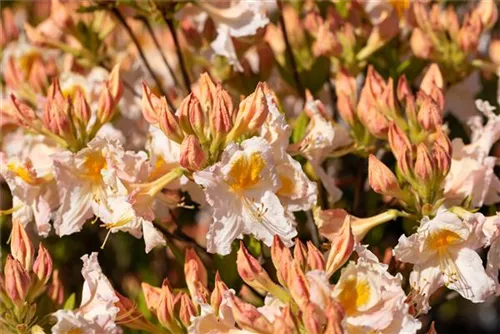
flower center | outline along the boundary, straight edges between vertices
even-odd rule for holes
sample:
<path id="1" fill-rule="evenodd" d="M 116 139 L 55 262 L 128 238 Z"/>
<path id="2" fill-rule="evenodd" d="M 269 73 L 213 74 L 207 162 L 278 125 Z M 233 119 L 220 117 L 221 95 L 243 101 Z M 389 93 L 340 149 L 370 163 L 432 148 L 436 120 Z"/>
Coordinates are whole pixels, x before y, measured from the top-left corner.
<path id="1" fill-rule="evenodd" d="M 359 308 L 367 304 L 370 299 L 371 293 L 371 288 L 369 282 L 365 279 L 359 279 L 355 276 L 349 276 L 342 284 L 343 286 L 340 294 L 338 298 L 346 313 L 349 315 L 356 313 Z"/>
<path id="2" fill-rule="evenodd" d="M 107 167 L 107 162 L 104 156 L 99 152 L 91 152 L 87 157 L 84 163 L 85 173 L 83 174 L 87 177 L 96 181 L 101 179 L 101 170 Z"/>
<path id="3" fill-rule="evenodd" d="M 78 328 L 73 328 L 69 330 L 65 333 L 68 334 L 83 334 L 83 333 L 82 329 Z"/>
<path id="4" fill-rule="evenodd" d="M 249 157 L 245 156 L 241 156 L 235 161 L 233 163 L 229 172 L 230 179 L 228 183 L 234 191 L 238 192 L 243 191 L 252 187 L 256 185 L 261 180 L 260 175 L 265 165 L 265 161 L 259 153 L 252 153 Z"/>
<path id="5" fill-rule="evenodd" d="M 19 177 L 25 182 L 32 185 L 36 185 L 38 180 L 36 176 L 28 169 L 22 166 L 20 166 L 12 162 L 7 163 L 7 167 L 10 171 L 14 173 Z"/>
<path id="6" fill-rule="evenodd" d="M 428 247 L 433 250 L 438 251 L 451 245 L 461 242 L 462 238 L 456 233 L 452 231 L 448 230 L 442 230 L 437 232 L 430 235 L 428 239 Z"/>
<path id="7" fill-rule="evenodd" d="M 285 196 L 289 196 L 293 194 L 295 186 L 292 180 L 286 176 L 282 175 L 279 175 L 279 178 L 281 182 L 281 186 L 279 190 L 277 192 L 278 195 Z"/>

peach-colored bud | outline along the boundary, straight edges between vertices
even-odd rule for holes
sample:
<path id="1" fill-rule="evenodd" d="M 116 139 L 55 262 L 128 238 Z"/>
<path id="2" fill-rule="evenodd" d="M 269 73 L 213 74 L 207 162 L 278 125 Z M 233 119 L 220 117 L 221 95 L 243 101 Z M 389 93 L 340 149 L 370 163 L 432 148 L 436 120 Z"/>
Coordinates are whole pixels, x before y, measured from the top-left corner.
<path id="1" fill-rule="evenodd" d="M 438 128 L 436 132 L 435 142 L 441 146 L 451 157 L 452 154 L 452 147 L 450 139 L 448 137 L 441 128 Z"/>
<path id="2" fill-rule="evenodd" d="M 396 111 L 395 101 L 394 86 L 393 80 L 394 79 L 390 78 L 389 79 L 381 97 L 381 102 L 384 108 L 391 112 L 393 115 Z"/>
<path id="3" fill-rule="evenodd" d="M 430 131 L 434 131 L 441 126 L 442 122 L 442 116 L 438 106 L 430 97 L 426 97 L 422 103 L 420 109 L 418 113 L 418 120 L 423 129 Z"/>
<path id="4" fill-rule="evenodd" d="M 87 125 L 90 119 L 91 115 L 91 111 L 89 106 L 81 89 L 77 89 L 75 95 L 73 103 L 74 113 L 76 117 L 82 124 L 83 125 Z"/>
<path id="5" fill-rule="evenodd" d="M 22 85 L 23 82 L 23 75 L 20 71 L 18 67 L 16 65 L 15 58 L 11 55 L 7 60 L 4 72 L 4 79 L 8 87 L 13 90 L 18 89 L 21 83 Z"/>
<path id="6" fill-rule="evenodd" d="M 450 5 L 446 10 L 445 14 L 444 15 L 444 26 L 450 35 L 452 40 L 456 40 L 460 27 L 459 20 L 454 8 Z"/>
<path id="7" fill-rule="evenodd" d="M 310 270 L 320 270 L 324 271 L 325 269 L 325 259 L 323 255 L 314 245 L 311 241 L 307 241 L 307 268 Z"/>
<path id="8" fill-rule="evenodd" d="M 23 303 L 25 299 L 31 284 L 31 280 L 28 272 L 19 261 L 15 259 L 9 254 L 7 258 L 4 270 L 5 278 L 5 289 L 7 294 L 11 300 L 15 304 L 19 304 Z"/>
<path id="9" fill-rule="evenodd" d="M 382 76 L 377 72 L 373 66 L 374 65 L 369 65 L 368 69 L 367 74 L 365 85 L 373 98 L 377 99 L 381 97 L 383 93 L 387 86 Z"/>
<path id="10" fill-rule="evenodd" d="M 311 302 L 309 302 L 306 306 L 302 314 L 302 320 L 304 324 L 307 333 L 312 334 L 318 334 L 322 333 L 322 326 L 320 321 L 323 320 L 319 316 L 318 306 Z"/>
<path id="11" fill-rule="evenodd" d="M 465 16 L 464 22 L 458 34 L 458 44 L 461 50 L 467 53 L 475 52 L 477 49 L 481 32 L 482 32 L 482 23 L 481 18 L 479 13 L 475 12 L 471 12 L 470 14 Z"/>
<path id="12" fill-rule="evenodd" d="M 321 234 L 331 241 L 331 245 L 326 264 L 326 271 L 328 276 L 333 275 L 338 269 L 342 267 L 349 258 L 353 251 L 355 242 L 353 232 L 351 228 L 351 217 L 344 211 L 327 210 L 319 212 L 318 222 L 321 222 L 320 231 Z"/>
<path id="13" fill-rule="evenodd" d="M 406 147 L 405 147 L 401 150 L 399 158 L 397 160 L 397 165 L 399 169 L 404 176 L 407 180 L 411 180 L 413 175 L 413 154 L 412 150 L 411 150 Z"/>
<path id="14" fill-rule="evenodd" d="M 344 329 L 342 323 L 345 316 L 345 313 L 341 305 L 332 299 L 330 299 L 325 311 L 325 316 L 327 321 L 326 326 L 324 333 L 327 334 L 344 334 Z"/>
<path id="15" fill-rule="evenodd" d="M 207 155 L 204 151 L 197 137 L 193 135 L 187 135 L 182 142 L 180 150 L 180 158 L 179 162 L 181 166 L 191 171 L 197 171 L 202 169 L 207 161 Z"/>
<path id="16" fill-rule="evenodd" d="M 184 271 L 188 288 L 190 295 L 194 298 L 196 297 L 200 299 L 204 302 L 208 302 L 209 293 L 207 289 L 208 280 L 207 279 L 207 271 L 201 260 L 193 248 L 186 248 L 185 258 Z"/>
<path id="17" fill-rule="evenodd" d="M 38 56 L 33 62 L 31 68 L 28 79 L 29 84 L 35 92 L 43 93 L 45 89 L 48 84 L 49 77 L 42 59 Z"/>
<path id="18" fill-rule="evenodd" d="M 28 271 L 30 271 L 32 267 L 34 258 L 34 248 L 32 243 L 27 234 L 23 225 L 17 220 L 13 220 L 12 224 L 11 241 L 11 253 L 14 258 Z"/>
<path id="19" fill-rule="evenodd" d="M 448 173 L 450 169 L 451 165 L 451 157 L 447 151 L 441 145 L 436 142 L 434 142 L 433 149 L 433 157 L 436 164 L 436 169 L 439 176 L 445 177 Z"/>
<path id="20" fill-rule="evenodd" d="M 318 30 L 323 23 L 324 21 L 319 12 L 315 10 L 311 10 L 306 13 L 304 18 L 303 21 L 303 27 L 311 34 L 315 37 L 317 36 Z"/>
<path id="21" fill-rule="evenodd" d="M 161 289 L 150 285 L 147 283 L 143 282 L 141 285 L 147 308 L 151 311 L 156 312 L 160 299 L 161 291 Z"/>
<path id="22" fill-rule="evenodd" d="M 281 315 L 276 317 L 273 326 L 274 330 L 273 333 L 278 334 L 295 334 L 299 333 L 299 327 L 298 322 L 291 310 L 289 305 L 286 305 L 282 310 Z"/>
<path id="23" fill-rule="evenodd" d="M 416 126 L 418 125 L 417 106 L 414 95 L 407 95 L 406 98 L 406 102 L 404 108 L 405 113 L 409 122 L 410 126 Z"/>
<path id="24" fill-rule="evenodd" d="M 430 326 L 429 329 L 426 334 L 438 334 L 437 330 L 435 328 L 435 321 L 432 321 Z"/>
<path id="25" fill-rule="evenodd" d="M 319 26 L 317 33 L 316 40 L 313 45 L 313 54 L 317 57 L 321 56 L 332 57 L 338 56 L 342 51 L 342 44 L 338 40 L 335 34 L 331 31 L 328 23 L 324 23 Z"/>
<path id="26" fill-rule="evenodd" d="M 411 151 L 412 147 L 410 142 L 407 136 L 404 131 L 400 128 L 393 122 L 389 126 L 388 136 L 388 140 L 392 151 L 395 157 L 399 160 L 399 158 L 403 149 L 407 149 Z"/>
<path id="27" fill-rule="evenodd" d="M 236 121 L 235 124 L 235 128 L 239 129 L 243 134 L 247 131 L 253 132 L 258 130 L 266 120 L 269 111 L 262 83 L 259 83 L 256 88 L 254 93 L 250 95 L 242 101 L 240 103 Z"/>
<path id="28" fill-rule="evenodd" d="M 142 111 L 143 115 L 147 122 L 154 124 L 159 121 L 159 115 L 161 108 L 161 103 L 160 99 L 153 93 L 144 80 L 142 83 L 142 98 L 141 103 Z"/>
<path id="29" fill-rule="evenodd" d="M 97 112 L 97 119 L 99 120 L 100 124 L 104 124 L 111 120 L 114 114 L 115 105 L 113 97 L 107 86 L 106 88 L 104 86 L 99 98 Z"/>
<path id="30" fill-rule="evenodd" d="M 357 97 L 356 84 L 355 78 L 344 71 L 340 71 L 337 75 L 335 83 L 336 93 L 338 98 L 337 103 L 337 108 L 342 118 L 345 122 L 351 126 L 355 123 L 355 106 Z"/>
<path id="31" fill-rule="evenodd" d="M 305 270 L 307 260 L 307 251 L 303 243 L 297 238 L 295 242 L 294 253 L 294 258 L 295 260 L 299 265 L 302 270 Z"/>
<path id="32" fill-rule="evenodd" d="M 410 46 L 412 50 L 416 57 L 424 59 L 429 59 L 433 51 L 434 47 L 431 41 L 425 33 L 419 28 L 414 28 L 410 38 Z"/>
<path id="33" fill-rule="evenodd" d="M 244 302 L 233 294 L 231 293 L 226 293 L 231 302 L 233 315 L 234 319 L 238 325 L 242 328 L 253 332 L 262 333 L 272 333 L 272 324 L 267 320 L 265 316 L 258 311 L 256 307 L 250 304 Z"/>
<path id="34" fill-rule="evenodd" d="M 34 122 L 37 118 L 36 113 L 30 107 L 18 100 L 15 96 L 11 94 L 10 96 L 11 102 L 16 112 L 15 112 L 14 116 L 17 123 L 21 126 L 25 127 L 30 128 L 34 126 Z"/>
<path id="35" fill-rule="evenodd" d="M 425 183 L 429 182 L 433 179 L 434 173 L 434 165 L 432 157 L 427 147 L 424 143 L 420 143 L 417 147 L 416 159 L 414 169 L 415 175 L 419 177 L 419 179 Z"/>
<path id="36" fill-rule="evenodd" d="M 384 115 L 380 112 L 372 105 L 366 105 L 365 104 L 366 108 L 358 103 L 357 113 L 360 120 L 370 133 L 374 136 L 381 139 L 385 139 L 387 137 L 389 126 L 389 122 Z"/>
<path id="37" fill-rule="evenodd" d="M 180 302 L 179 318 L 184 326 L 188 328 L 191 323 L 191 317 L 193 317 L 197 316 L 197 311 L 195 306 L 193 302 L 190 298 L 186 293 L 181 293 Z"/>
<path id="38" fill-rule="evenodd" d="M 300 267 L 299 263 L 294 260 L 290 263 L 289 272 L 286 284 L 294 301 L 295 301 L 301 310 L 305 310 L 310 298 L 308 285 L 307 280 L 304 273 Z"/>
<path id="39" fill-rule="evenodd" d="M 500 39 L 496 38 L 498 39 L 493 39 L 490 41 L 489 50 L 489 56 L 492 61 L 493 62 L 497 65 L 500 65 Z"/>
<path id="40" fill-rule="evenodd" d="M 222 302 L 223 298 L 225 292 L 229 290 L 225 283 L 221 280 L 218 270 L 215 276 L 215 281 L 214 288 L 210 297 L 210 303 L 215 314 L 219 314 L 219 309 Z"/>
<path id="41" fill-rule="evenodd" d="M 268 274 L 262 267 L 258 260 L 251 256 L 247 250 L 242 242 L 240 242 L 240 248 L 237 254 L 237 269 L 239 274 L 243 281 L 249 285 L 253 288 L 259 291 L 267 291 L 270 287 L 274 285 Z"/>
<path id="42" fill-rule="evenodd" d="M 30 24 L 26 23 L 24 24 L 24 28 L 26 35 L 26 36 L 29 42 L 36 46 L 43 47 L 47 46 L 47 42 L 48 42 L 47 38 L 38 30 L 33 27 Z"/>
<path id="43" fill-rule="evenodd" d="M 183 132 L 187 134 L 195 134 L 192 125 L 190 121 L 190 116 L 191 110 L 198 115 L 198 111 L 193 110 L 196 109 L 201 113 L 201 107 L 200 103 L 198 99 L 194 94 L 195 93 L 191 93 L 182 100 L 177 114 L 179 120 L 179 124 Z"/>
<path id="44" fill-rule="evenodd" d="M 120 79 L 120 64 L 116 64 L 113 68 L 109 75 L 106 85 L 109 91 L 109 92 L 113 99 L 115 105 L 117 105 L 123 93 L 124 87 L 122 82 Z"/>
<path id="45" fill-rule="evenodd" d="M 405 75 L 402 75 L 399 79 L 397 85 L 397 97 L 399 101 L 405 101 L 406 97 L 408 96 L 412 96 L 413 94 L 409 85 L 407 79 Z"/>
<path id="46" fill-rule="evenodd" d="M 162 97 L 160 101 L 159 124 L 160 128 L 170 139 L 180 144 L 183 142 L 184 134 L 179 124 L 179 121 L 175 115 L 169 110 L 167 102 L 165 98 L 166 97 Z"/>
<path id="47" fill-rule="evenodd" d="M 281 284 L 285 285 L 287 280 L 288 274 L 288 266 L 293 259 L 290 249 L 284 245 L 279 236 L 275 236 L 273 240 L 273 244 L 271 250 L 271 255 L 272 261 L 276 269 L 278 278 Z"/>
<path id="48" fill-rule="evenodd" d="M 373 191 L 382 195 L 400 198 L 402 197 L 402 191 L 399 185 L 398 180 L 392 171 L 382 162 L 376 157 L 371 153 L 368 162 L 368 180 Z"/>
<path id="49" fill-rule="evenodd" d="M 18 37 L 19 33 L 16 23 L 15 16 L 10 8 L 5 8 L 1 10 L 0 35 L 0 47 L 4 48 L 8 42 L 15 40 Z"/>
<path id="50" fill-rule="evenodd" d="M 435 85 L 440 89 L 443 89 L 444 85 L 444 80 L 441 72 L 438 65 L 434 63 L 429 66 L 429 67 L 424 76 L 420 85 L 420 90 L 421 90 L 428 95 L 431 95 L 432 90 Z"/>
<path id="51" fill-rule="evenodd" d="M 216 93 L 217 89 L 215 84 L 210 77 L 206 72 L 205 72 L 200 75 L 198 82 L 199 88 L 199 99 L 202 107 L 204 111 L 208 113 L 212 108 L 216 98 Z"/>
<path id="52" fill-rule="evenodd" d="M 211 125 L 212 137 L 215 138 L 220 134 L 227 134 L 231 130 L 232 126 L 233 107 L 233 103 L 231 98 L 227 92 L 218 84 L 217 88 L 213 111 L 210 115 L 211 119 Z"/>
<path id="53" fill-rule="evenodd" d="M 498 11 L 497 4 L 492 0 L 481 0 L 475 10 L 479 14 L 483 27 L 487 30 L 493 27 L 496 22 L 498 18 Z"/>
<path id="54" fill-rule="evenodd" d="M 156 314 L 160 324 L 172 332 L 176 333 L 180 329 L 180 325 L 177 322 L 174 311 L 175 297 L 174 293 L 167 279 L 165 279 L 162 285 L 161 292 L 157 308 Z"/>
<path id="55" fill-rule="evenodd" d="M 64 302 L 65 298 L 64 297 L 64 287 L 62 282 L 59 277 L 59 272 L 58 270 L 54 270 L 52 274 L 52 278 L 47 289 L 47 294 L 50 300 L 58 306 L 62 306 Z"/>
<path id="56" fill-rule="evenodd" d="M 49 253 L 45 247 L 41 243 L 39 244 L 38 255 L 33 266 L 33 271 L 41 282 L 45 284 L 47 283 L 52 273 L 53 267 L 52 259 Z"/>

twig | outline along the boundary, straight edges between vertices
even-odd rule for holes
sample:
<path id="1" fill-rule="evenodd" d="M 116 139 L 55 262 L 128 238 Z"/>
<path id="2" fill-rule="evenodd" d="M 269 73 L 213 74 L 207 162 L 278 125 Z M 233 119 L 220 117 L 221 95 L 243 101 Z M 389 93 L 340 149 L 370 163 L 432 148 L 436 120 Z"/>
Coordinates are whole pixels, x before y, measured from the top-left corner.
<path id="1" fill-rule="evenodd" d="M 156 48 L 162 59 L 165 65 L 169 71 L 172 77 L 175 84 L 175 85 L 179 85 L 179 83 L 174 71 L 168 62 L 164 53 L 155 34 L 153 29 L 150 23 L 146 17 L 140 16 L 139 15 L 138 19 L 143 22 L 154 43 Z"/>
<path id="2" fill-rule="evenodd" d="M 111 8 L 110 10 L 113 14 L 120 22 L 124 27 L 137 49 L 139 53 L 140 57 L 147 69 L 149 73 L 155 82 L 159 89 L 161 94 L 166 97 L 167 102 L 170 108 L 175 109 L 168 96 L 163 89 L 161 82 L 152 69 L 150 64 L 145 55 L 138 40 L 133 31 L 126 21 L 126 20 L 121 13 L 117 8 Z"/>
<path id="3" fill-rule="evenodd" d="M 305 98 L 305 91 L 303 86 L 301 82 L 292 48 L 291 47 L 288 36 L 285 22 L 283 14 L 283 4 L 282 0 L 277 1 L 280 12 L 279 18 L 281 30 L 283 34 L 286 47 L 286 52 L 290 61 L 290 66 L 291 64 L 294 79 L 296 83 L 296 87 L 299 93 L 304 100 Z"/>
<path id="4" fill-rule="evenodd" d="M 175 46 L 175 50 L 178 58 L 179 64 L 185 85 L 188 92 L 189 93 L 191 93 L 191 83 L 189 78 L 184 60 L 179 43 L 177 33 L 172 19 L 168 18 L 165 13 L 162 13 L 165 21 L 166 22 L 172 36 Z"/>

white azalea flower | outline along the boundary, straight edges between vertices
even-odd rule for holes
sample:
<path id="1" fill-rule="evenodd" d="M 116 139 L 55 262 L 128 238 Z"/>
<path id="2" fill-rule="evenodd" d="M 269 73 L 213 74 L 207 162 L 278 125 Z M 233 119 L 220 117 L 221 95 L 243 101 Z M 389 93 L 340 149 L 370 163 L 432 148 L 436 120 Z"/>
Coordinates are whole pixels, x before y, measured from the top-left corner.
<path id="1" fill-rule="evenodd" d="M 496 215 L 488 217 L 487 216 L 483 225 L 483 232 L 487 238 L 487 242 L 486 246 L 490 246 L 487 257 L 486 273 L 490 276 L 495 283 L 496 289 L 495 295 L 500 295 L 500 284 L 499 280 L 500 262 L 500 216 L 498 212 Z"/>
<path id="2" fill-rule="evenodd" d="M 401 287 L 402 275 L 393 276 L 387 272 L 387 265 L 379 263 L 377 257 L 363 246 L 358 245 L 356 250 L 359 256 L 357 263 L 351 262 L 341 271 L 341 276 L 333 291 L 333 295 L 343 307 L 346 313 L 346 327 L 348 333 L 364 333 L 368 332 L 387 333 L 415 333 L 421 327 L 421 323 L 408 313 L 410 307 L 405 303 L 406 295 Z"/>
<path id="3" fill-rule="evenodd" d="M 99 217 L 101 209 L 104 213 L 107 209 L 102 206 L 107 204 L 106 200 L 107 196 L 106 191 L 112 180 L 115 187 L 123 187 L 122 181 L 134 182 L 135 180 L 144 179 L 148 173 L 145 153 L 124 152 L 119 143 L 105 138 L 96 138 L 88 144 L 87 148 L 81 150 L 75 154 L 64 152 L 54 155 L 54 164 L 56 172 L 56 178 L 62 201 L 57 217 L 54 223 L 56 233 L 60 236 L 67 235 L 80 231 L 85 221 L 95 215 Z"/>
<path id="4" fill-rule="evenodd" d="M 197 303 L 200 305 L 200 315 L 195 317 L 191 317 L 191 324 L 188 329 L 188 334 L 204 334 L 227 333 L 238 333 L 232 311 L 228 294 L 235 294 L 234 290 L 230 289 L 224 293 L 219 309 L 218 314 L 215 313 L 211 305 L 201 302 Z"/>
<path id="5" fill-rule="evenodd" d="M 244 141 L 240 144 L 232 143 L 227 146 L 222 155 L 221 161 L 201 171 L 194 173 L 194 181 L 204 187 L 207 201 L 212 207 L 214 220 L 209 229 L 207 237 L 207 245 L 208 251 L 228 255 L 231 251 L 231 243 L 237 238 L 241 238 L 245 234 L 251 234 L 269 246 L 273 245 L 273 235 L 277 235 L 289 246 L 293 245 L 291 240 L 297 233 L 285 215 L 285 210 L 276 194 L 280 187 L 280 181 L 276 170 L 271 148 L 263 138 L 254 137 Z"/>
<path id="6" fill-rule="evenodd" d="M 496 163 L 496 157 L 489 156 L 489 152 L 491 148 L 500 137 L 500 117 L 493 113 L 494 107 L 490 106 L 488 102 L 477 100 L 476 103 L 477 108 L 489 119 L 485 126 L 482 125 L 482 118 L 478 116 L 470 119 L 469 124 L 472 130 L 471 141 L 470 145 L 464 145 L 461 139 L 457 139 L 453 140 L 453 153 L 450 171 L 445 180 L 445 196 L 448 202 L 452 204 L 459 204 L 470 195 L 472 207 L 480 207 L 483 205 L 490 205 L 500 201 L 500 179 L 495 175 L 494 170 Z"/>
<path id="7" fill-rule="evenodd" d="M 418 306 L 425 312 L 431 309 L 428 302 L 431 295 L 439 288 L 445 285 L 449 288 L 456 291 L 465 298 L 475 303 L 482 302 L 494 292 L 494 282 L 487 276 L 480 257 L 475 250 L 484 246 L 487 240 L 482 230 L 485 219 L 483 215 L 479 213 L 473 214 L 467 213 L 464 220 L 444 208 L 440 208 L 433 220 L 426 217 L 422 220 L 417 232 L 409 237 L 401 236 L 398 244 L 393 251 L 398 260 L 414 264 L 413 270 L 410 276 L 410 284 L 418 295 L 417 300 Z"/>
<path id="8" fill-rule="evenodd" d="M 82 293 L 82 301 L 80 307 L 75 310 L 59 310 L 53 314 L 57 318 L 57 322 L 52 328 L 52 333 L 56 334 L 71 333 L 84 333 L 93 334 L 108 333 L 112 334 L 117 333 L 121 333 L 121 329 L 117 327 L 115 323 L 119 308 L 114 305 L 119 301 L 110 282 L 102 272 L 97 259 L 97 253 L 95 252 L 89 255 L 84 255 L 82 258 L 83 263 L 82 274 L 85 280 Z"/>

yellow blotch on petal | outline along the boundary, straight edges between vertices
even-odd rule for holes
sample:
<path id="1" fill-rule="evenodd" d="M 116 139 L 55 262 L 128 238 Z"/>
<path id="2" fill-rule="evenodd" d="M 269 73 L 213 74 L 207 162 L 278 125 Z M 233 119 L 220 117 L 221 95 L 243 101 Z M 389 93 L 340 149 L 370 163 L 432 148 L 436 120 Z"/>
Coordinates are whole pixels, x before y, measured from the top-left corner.
<path id="1" fill-rule="evenodd" d="M 83 330 L 79 328 L 73 328 L 69 330 L 65 333 L 70 334 L 83 334 Z"/>
<path id="2" fill-rule="evenodd" d="M 105 158 L 101 152 L 91 152 L 87 157 L 83 165 L 84 165 L 85 171 L 84 176 L 93 180 L 96 181 L 101 179 L 101 170 L 107 167 L 107 162 Z"/>
<path id="3" fill-rule="evenodd" d="M 430 235 L 427 242 L 429 248 L 433 250 L 440 250 L 449 246 L 463 241 L 461 237 L 456 233 L 452 231 L 448 230 L 442 230 L 437 232 Z"/>
<path id="4" fill-rule="evenodd" d="M 347 314 L 350 315 L 355 314 L 359 308 L 367 304 L 370 299 L 371 295 L 371 288 L 369 282 L 365 279 L 359 279 L 353 275 L 347 278 L 342 284 L 342 289 L 338 297 L 338 299 Z"/>
<path id="5" fill-rule="evenodd" d="M 261 180 L 260 176 L 262 171 L 265 166 L 265 161 L 259 153 L 253 153 L 248 157 L 243 155 L 233 162 L 229 174 L 230 180 L 228 182 L 232 189 L 237 192 L 249 189 L 256 185 Z"/>
<path id="6" fill-rule="evenodd" d="M 37 177 L 28 169 L 22 166 L 16 164 L 10 161 L 7 165 L 8 170 L 12 172 L 22 179 L 25 182 L 32 185 L 37 185 L 38 181 Z"/>
<path id="7" fill-rule="evenodd" d="M 289 196 L 293 194 L 294 193 L 295 187 L 293 180 L 288 177 L 284 175 L 279 175 L 279 178 L 281 182 L 281 186 L 277 192 L 278 195 L 285 196 Z"/>

